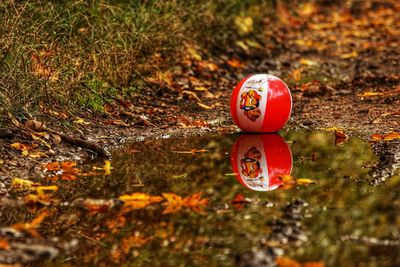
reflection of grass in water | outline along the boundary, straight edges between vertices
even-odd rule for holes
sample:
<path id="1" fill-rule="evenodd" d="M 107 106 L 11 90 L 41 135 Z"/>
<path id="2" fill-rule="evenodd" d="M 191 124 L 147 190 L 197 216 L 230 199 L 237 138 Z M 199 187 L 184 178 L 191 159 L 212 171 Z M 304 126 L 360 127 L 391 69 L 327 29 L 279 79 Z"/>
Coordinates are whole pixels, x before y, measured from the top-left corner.
<path id="1" fill-rule="evenodd" d="M 112 246 L 121 242 L 120 240 L 138 231 L 145 236 L 154 236 L 153 242 L 136 249 L 140 253 L 139 260 L 145 264 L 157 262 L 165 266 L 185 264 L 198 265 L 205 261 L 212 265 L 231 265 L 231 257 L 224 252 L 238 252 L 246 250 L 270 232 L 265 222 L 280 214 L 278 207 L 297 197 L 301 197 L 310 203 L 310 210 L 314 217 L 305 221 L 311 234 L 309 243 L 298 249 L 288 248 L 289 254 L 300 260 L 324 260 L 327 265 L 351 265 L 355 262 L 368 261 L 370 251 L 367 247 L 357 246 L 348 242 L 343 245 L 338 241 L 341 235 L 354 234 L 373 236 L 379 238 L 391 236 L 399 219 L 395 212 L 394 201 L 396 200 L 399 183 L 395 183 L 388 187 L 371 188 L 366 182 L 355 182 L 356 179 L 366 180 L 368 170 L 361 167 L 375 159 L 367 143 L 355 138 L 342 146 L 335 147 L 333 133 L 312 133 L 296 132 L 286 134 L 286 139 L 295 141 L 291 146 L 294 161 L 293 176 L 298 177 L 308 177 L 318 181 L 318 185 L 283 191 L 278 190 L 265 193 L 258 193 L 247 190 L 225 173 L 231 173 L 228 153 L 237 136 L 232 137 L 228 136 L 182 140 L 173 139 L 146 144 L 134 144 L 134 148 L 139 152 L 128 155 L 129 147 L 114 153 L 112 164 L 114 168 L 112 176 L 105 176 L 81 178 L 76 182 L 62 182 L 69 185 L 58 192 L 61 199 L 72 199 L 78 196 L 108 198 L 135 191 L 141 191 L 156 195 L 166 192 L 172 192 L 185 196 L 202 190 L 209 199 L 211 209 L 205 216 L 187 212 L 168 215 L 161 215 L 162 208 L 156 205 L 150 209 L 132 212 L 126 215 L 126 224 L 119 233 L 111 234 L 106 222 L 115 218 L 118 213 L 90 215 L 71 209 L 62 209 L 47 222 L 44 231 L 53 235 L 68 238 L 80 230 L 93 237 L 97 234 L 107 234 L 105 238 L 100 240 L 107 246 L 103 248 L 88 242 L 77 254 L 73 262 L 81 262 L 89 250 L 96 251 L 98 260 L 110 260 L 109 251 Z M 260 204 L 250 205 L 239 213 L 230 209 L 225 212 L 217 213 L 212 208 L 223 207 L 223 203 L 230 203 L 236 193 L 259 200 Z M 205 148 L 211 151 L 195 155 L 171 153 L 171 151 L 187 151 L 195 148 Z M 23 218 L 9 216 L 6 220 L 6 224 L 10 224 Z M 279 206 L 270 208 L 264 206 L 265 201 L 272 201 Z M 70 216 L 79 218 L 74 224 L 68 225 Z M 317 154 L 316 163 L 309 159 L 313 153 Z M 139 177 L 144 186 L 137 187 Z M 176 239 L 166 245 L 165 239 Z M 182 174 L 187 174 L 181 178 L 173 178 Z"/>

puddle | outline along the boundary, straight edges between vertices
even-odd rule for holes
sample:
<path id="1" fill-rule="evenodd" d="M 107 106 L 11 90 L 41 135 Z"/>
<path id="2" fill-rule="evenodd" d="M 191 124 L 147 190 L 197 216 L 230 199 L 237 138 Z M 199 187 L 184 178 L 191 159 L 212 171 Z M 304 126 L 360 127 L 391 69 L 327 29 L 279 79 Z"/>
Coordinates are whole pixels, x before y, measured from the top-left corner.
<path id="1" fill-rule="evenodd" d="M 385 184 L 375 187 L 370 185 L 369 167 L 377 160 L 368 143 L 356 138 L 351 138 L 345 143 L 336 146 L 333 133 L 309 132 L 291 132 L 281 135 L 235 135 L 213 136 L 184 139 L 170 139 L 128 144 L 113 153 L 111 175 L 80 177 L 74 181 L 57 181 L 59 188 L 58 197 L 63 201 L 72 201 L 78 198 L 107 199 L 117 199 L 122 195 L 139 191 L 155 197 L 161 197 L 165 193 L 173 193 L 181 197 L 186 204 L 181 207 L 165 206 L 165 198 L 161 198 L 145 208 L 136 207 L 128 211 L 117 207 L 106 212 L 83 212 L 73 208 L 61 208 L 49 223 L 54 228 L 43 230 L 42 235 L 58 236 L 62 239 L 80 239 L 79 248 L 73 255 L 60 256 L 46 265 L 55 266 L 62 264 L 115 264 L 163 266 L 273 266 L 276 256 L 289 257 L 301 263 L 317 262 L 330 266 L 398 266 L 400 262 L 399 250 L 400 246 L 399 179 L 394 177 Z M 305 178 L 307 185 L 289 179 L 289 175 L 296 178 Z M 93 168 L 91 163 L 82 168 L 88 171 Z M 169 207 L 171 213 L 164 214 Z M 282 182 L 282 175 L 288 179 Z"/>

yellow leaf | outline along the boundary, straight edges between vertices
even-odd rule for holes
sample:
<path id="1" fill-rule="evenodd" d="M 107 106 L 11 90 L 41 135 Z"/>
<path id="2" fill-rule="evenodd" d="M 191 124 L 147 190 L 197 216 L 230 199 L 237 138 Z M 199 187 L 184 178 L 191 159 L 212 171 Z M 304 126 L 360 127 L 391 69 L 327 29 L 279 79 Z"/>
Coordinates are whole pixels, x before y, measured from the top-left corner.
<path id="1" fill-rule="evenodd" d="M 10 147 L 17 150 L 22 151 L 27 150 L 25 151 L 32 149 L 32 147 L 28 146 L 30 145 L 19 143 L 14 143 L 10 145 Z"/>
<path id="2" fill-rule="evenodd" d="M 54 185 L 50 186 L 42 186 L 34 187 L 33 190 L 35 190 L 37 192 L 38 196 L 43 196 L 45 191 L 57 191 L 58 189 L 58 187 Z"/>
<path id="3" fill-rule="evenodd" d="M 111 173 L 111 169 L 113 169 L 113 167 L 111 167 L 111 162 L 108 160 L 107 159 L 104 163 L 103 170 L 104 168 L 105 174 L 106 175 L 110 175 Z"/>
<path id="4" fill-rule="evenodd" d="M 176 212 L 182 209 L 183 201 L 181 197 L 175 194 L 171 193 L 163 193 L 162 196 L 168 201 L 163 205 L 166 206 L 165 211 L 164 209 L 163 214 L 167 214 Z"/>
<path id="5" fill-rule="evenodd" d="M 159 196 L 153 196 L 143 193 L 133 193 L 129 195 L 127 194 L 126 194 L 119 197 L 119 199 L 123 201 L 124 202 L 124 206 L 131 209 L 141 209 L 146 207 L 151 204 L 160 202 L 164 199 L 163 198 Z"/>
<path id="6" fill-rule="evenodd" d="M 246 16 L 237 16 L 236 18 L 235 16 L 234 22 L 240 34 L 245 34 L 249 33 L 253 31 L 253 21 L 252 17 Z"/>
<path id="7" fill-rule="evenodd" d="M 12 181 L 12 185 L 14 188 L 21 189 L 29 189 L 33 187 L 34 186 L 39 186 L 39 184 L 26 179 L 14 178 Z"/>
<path id="8" fill-rule="evenodd" d="M 196 102 L 198 103 L 196 104 L 202 108 L 208 110 L 213 108 L 209 106 L 201 103 L 200 102 Z"/>
<path id="9" fill-rule="evenodd" d="M 82 118 L 77 117 L 77 118 L 78 119 L 74 120 L 74 123 L 83 125 L 87 125 L 91 123 L 86 121 Z"/>
<path id="10" fill-rule="evenodd" d="M 299 185 L 303 185 L 316 184 L 316 182 L 308 178 L 300 178 L 296 180 L 296 183 Z"/>
<path id="11" fill-rule="evenodd" d="M 383 95 L 383 93 L 379 92 L 372 92 L 368 91 L 370 92 L 363 92 L 365 93 L 358 95 L 364 98 L 368 97 L 379 96 Z"/>
<path id="12" fill-rule="evenodd" d="M 187 52 L 189 53 L 192 58 L 198 61 L 201 61 L 202 59 L 201 55 L 194 49 L 195 48 L 190 47 L 188 49 L 187 47 Z"/>
<path id="13" fill-rule="evenodd" d="M 353 51 L 350 53 L 341 54 L 340 57 L 342 59 L 346 59 L 353 58 L 358 56 L 358 53 L 355 51 Z"/>

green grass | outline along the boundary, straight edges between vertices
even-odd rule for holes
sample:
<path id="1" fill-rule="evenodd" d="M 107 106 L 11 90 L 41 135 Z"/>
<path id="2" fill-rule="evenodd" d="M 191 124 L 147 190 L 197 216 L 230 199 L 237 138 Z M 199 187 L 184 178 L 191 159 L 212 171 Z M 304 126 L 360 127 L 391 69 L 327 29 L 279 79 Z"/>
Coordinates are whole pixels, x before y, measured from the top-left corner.
<path id="1" fill-rule="evenodd" d="M 0 2 L 0 109 L 3 113 L 7 110 L 14 114 L 22 106 L 34 113 L 38 105 L 53 106 L 84 107 L 100 111 L 102 103 L 101 96 L 123 95 L 127 87 L 139 89 L 144 83 L 138 75 L 149 76 L 158 70 L 167 68 L 179 60 L 185 45 L 194 44 L 204 47 L 220 46 L 236 36 L 237 31 L 233 25 L 234 18 L 239 15 L 254 15 L 255 22 L 262 21 L 263 14 L 268 12 L 267 4 L 255 0 L 249 1 L 232 0 L 220 1 L 203 0 L 197 1 L 185 1 L 181 0 L 169 1 L 146 0 L 140 1 L 113 1 L 109 0 L 89 1 L 20 1 L 6 0 Z"/>

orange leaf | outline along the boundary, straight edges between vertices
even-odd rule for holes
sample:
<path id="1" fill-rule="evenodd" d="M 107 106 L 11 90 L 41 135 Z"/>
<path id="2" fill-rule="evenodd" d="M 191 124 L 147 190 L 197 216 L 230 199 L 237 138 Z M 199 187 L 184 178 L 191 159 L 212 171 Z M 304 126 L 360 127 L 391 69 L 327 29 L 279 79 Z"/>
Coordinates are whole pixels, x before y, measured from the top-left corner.
<path id="1" fill-rule="evenodd" d="M 183 201 L 181 197 L 175 194 L 171 193 L 163 193 L 162 195 L 167 201 L 167 203 L 164 203 L 164 206 L 166 206 L 165 211 L 164 209 L 163 214 L 173 213 L 178 211 L 181 210 L 183 203 Z"/>
<path id="2" fill-rule="evenodd" d="M 203 208 L 208 205 L 208 198 L 201 199 L 202 193 L 203 192 L 200 192 L 196 193 L 191 196 L 187 197 L 183 199 L 183 206 L 187 207 L 195 211 L 200 213 L 204 211 Z"/>
<path id="3" fill-rule="evenodd" d="M 153 196 L 143 193 L 133 193 L 129 195 L 126 194 L 119 197 L 119 199 L 123 201 L 124 202 L 124 206 L 131 209 L 141 209 L 146 207 L 154 203 L 162 202 L 163 198 L 158 196 Z"/>
<path id="4" fill-rule="evenodd" d="M 229 59 L 227 62 L 228 65 L 234 68 L 240 68 L 244 67 L 245 64 L 243 63 L 237 59 L 236 58 L 232 58 L 233 59 Z"/>
<path id="5" fill-rule="evenodd" d="M 61 164 L 61 168 L 63 171 L 67 171 L 72 169 L 73 167 L 77 165 L 77 163 L 75 162 L 62 162 Z"/>
<path id="6" fill-rule="evenodd" d="M 55 171 L 60 169 L 60 163 L 58 162 L 49 162 L 51 163 L 47 163 L 44 167 L 47 171 Z"/>
<path id="7" fill-rule="evenodd" d="M 325 266 L 324 262 L 320 261 L 318 262 L 309 262 L 303 263 L 303 267 L 323 267 Z"/>
<path id="8" fill-rule="evenodd" d="M 292 259 L 288 257 L 277 257 L 276 262 L 277 266 L 280 267 L 302 267 L 302 265 L 298 262 L 293 259 Z"/>
<path id="9" fill-rule="evenodd" d="M 10 245 L 8 241 L 6 240 L 8 239 L 3 238 L 1 239 L 0 240 L 0 250 L 8 250 L 10 249 Z"/>

